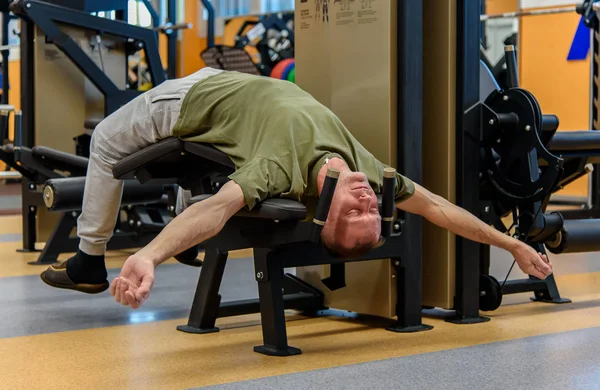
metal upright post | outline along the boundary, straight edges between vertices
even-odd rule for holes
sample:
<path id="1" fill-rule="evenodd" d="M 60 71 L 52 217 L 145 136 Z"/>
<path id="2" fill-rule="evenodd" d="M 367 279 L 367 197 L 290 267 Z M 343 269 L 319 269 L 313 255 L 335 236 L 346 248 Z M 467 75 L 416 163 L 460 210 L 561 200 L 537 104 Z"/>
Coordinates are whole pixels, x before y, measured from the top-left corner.
<path id="1" fill-rule="evenodd" d="M 456 168 L 457 192 L 456 197 L 457 205 L 478 216 L 480 215 L 479 192 L 479 144 L 481 124 L 481 109 L 479 105 L 480 27 L 480 14 L 481 10 L 479 1 L 457 0 L 457 19 L 456 84 L 456 117 L 457 121 L 456 146 Z M 490 320 L 479 315 L 479 296 L 480 260 L 480 244 L 457 236 L 456 241 L 456 292 L 455 301 L 456 317 L 447 321 L 456 323 L 476 323 Z"/>
<path id="2" fill-rule="evenodd" d="M 399 0 L 397 25 L 398 35 L 397 43 L 398 61 L 398 68 L 397 147 L 397 170 L 417 182 L 422 182 L 422 166 L 423 88 L 422 78 L 423 74 L 423 5 L 421 0 Z M 407 310 L 419 317 L 407 319 L 407 325 L 414 325 L 421 324 L 422 286 L 422 245 L 423 241 L 422 226 L 422 217 L 407 213 L 399 217 L 405 221 L 406 228 L 402 232 L 402 252 L 400 256 L 402 263 L 410 263 L 414 265 L 406 269 L 414 274 L 402 279 L 407 283 L 417 283 L 419 286 L 402 286 L 418 296 L 399 296 L 400 301 L 396 304 L 401 306 L 418 305 L 418 310 Z"/>

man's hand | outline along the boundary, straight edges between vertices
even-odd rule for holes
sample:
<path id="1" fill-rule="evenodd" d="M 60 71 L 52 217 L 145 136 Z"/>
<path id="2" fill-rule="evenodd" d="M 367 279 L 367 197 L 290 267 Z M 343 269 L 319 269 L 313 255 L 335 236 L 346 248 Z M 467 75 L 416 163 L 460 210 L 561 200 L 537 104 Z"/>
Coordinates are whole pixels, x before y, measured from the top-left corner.
<path id="1" fill-rule="evenodd" d="M 532 248 L 524 243 L 516 247 L 511 253 L 514 257 L 522 271 L 527 274 L 543 280 L 547 278 L 552 272 L 552 263 L 548 260 L 547 256 L 537 252 Z"/>
<path id="2" fill-rule="evenodd" d="M 154 283 L 154 275 L 155 267 L 152 261 L 140 257 L 132 254 L 125 263 L 119 276 L 113 280 L 110 289 L 111 294 L 114 296 L 115 300 L 125 306 L 130 306 L 134 309 L 139 308 L 148 298 Z"/>

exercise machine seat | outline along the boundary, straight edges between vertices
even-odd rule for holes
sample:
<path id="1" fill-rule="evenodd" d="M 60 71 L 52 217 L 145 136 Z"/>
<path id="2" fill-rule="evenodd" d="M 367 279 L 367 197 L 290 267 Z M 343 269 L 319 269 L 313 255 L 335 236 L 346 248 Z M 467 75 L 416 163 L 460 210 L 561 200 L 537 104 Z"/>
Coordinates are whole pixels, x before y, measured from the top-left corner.
<path id="1" fill-rule="evenodd" d="M 144 149 L 125 158 L 113 167 L 113 176 L 118 179 L 120 179 L 137 170 L 137 169 L 154 161 L 178 152 L 179 154 L 184 152 L 183 142 L 177 138 L 170 138 L 154 144 Z"/>
<path id="2" fill-rule="evenodd" d="M 84 157 L 76 155 L 53 149 L 48 147 L 40 146 L 35 146 L 32 150 L 32 155 L 36 158 L 55 164 L 55 163 L 59 163 L 65 164 L 60 167 L 56 168 L 65 168 L 72 167 L 84 170 L 86 170 L 88 165 L 88 159 Z"/>
<path id="3" fill-rule="evenodd" d="M 579 151 L 600 150 L 600 131 L 565 131 L 563 132 L 557 132 L 551 140 L 549 144 L 549 151 Z"/>
<path id="4" fill-rule="evenodd" d="M 134 176 L 143 182 L 153 179 L 162 179 L 182 177 L 189 173 L 214 173 L 229 174 L 235 170 L 235 166 L 228 156 L 211 145 L 193 142 L 186 142 L 173 137 L 158 142 L 142 150 L 127 157 L 113 167 L 113 176 L 118 179 L 128 178 Z"/>
<path id="5" fill-rule="evenodd" d="M 266 219 L 285 221 L 286 220 L 302 220 L 306 218 L 307 214 L 307 210 L 304 205 L 294 200 L 279 198 L 269 198 L 271 199 L 266 199 L 258 204 L 251 210 L 244 208 L 239 211 L 235 216 L 242 217 L 248 217 Z M 193 197 L 190 200 L 190 204 L 198 203 L 211 197 L 211 194 L 206 194 Z"/>
<path id="6" fill-rule="evenodd" d="M 104 118 L 96 117 L 92 117 L 90 118 L 86 118 L 84 122 L 84 128 L 90 130 L 95 130 L 95 129 L 98 125 Z"/>

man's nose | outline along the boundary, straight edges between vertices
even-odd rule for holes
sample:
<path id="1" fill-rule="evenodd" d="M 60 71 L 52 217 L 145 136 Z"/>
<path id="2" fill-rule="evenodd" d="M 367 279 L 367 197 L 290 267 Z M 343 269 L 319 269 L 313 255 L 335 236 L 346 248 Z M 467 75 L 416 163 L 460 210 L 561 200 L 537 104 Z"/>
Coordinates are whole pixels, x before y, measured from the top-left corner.
<path id="1" fill-rule="evenodd" d="M 371 199 L 371 195 L 369 191 L 365 190 L 364 190 L 359 197 L 361 201 L 369 200 Z"/>

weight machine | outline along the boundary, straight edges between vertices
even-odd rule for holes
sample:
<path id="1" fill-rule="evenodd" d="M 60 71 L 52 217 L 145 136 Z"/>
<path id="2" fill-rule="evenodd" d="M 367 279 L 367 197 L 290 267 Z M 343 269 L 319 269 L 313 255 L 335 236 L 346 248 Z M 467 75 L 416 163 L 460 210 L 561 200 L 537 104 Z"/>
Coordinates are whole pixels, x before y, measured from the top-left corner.
<path id="1" fill-rule="evenodd" d="M 10 10 L 21 19 L 21 106 L 28 108 L 14 117 L 20 128 L 15 134 L 15 142 L 3 142 L 1 157 L 7 164 L 22 174 L 23 252 L 36 251 L 35 245 L 39 240 L 47 243 L 35 264 L 53 263 L 60 253 L 76 250 L 76 240 L 70 236 L 80 211 L 84 180 L 78 180 L 78 190 L 70 189 L 70 205 L 57 214 L 43 207 L 46 195 L 41 190 L 47 180 L 66 177 L 85 178 L 91 133 L 99 121 L 141 93 L 127 86 L 128 57 L 144 49 L 153 85 L 158 85 L 166 79 L 160 60 L 155 31 L 127 24 L 126 2 L 120 1 L 68 1 L 69 8 L 47 2 L 26 0 L 12 2 Z M 148 189 L 151 200 L 137 192 L 135 203 L 123 204 L 124 226 L 117 226 L 114 240 L 108 245 L 113 249 L 139 247 L 152 239 L 169 220 L 175 196 L 162 186 L 158 192 Z M 98 11 L 115 11 L 117 21 L 103 18 L 90 14 Z M 137 200 L 153 203 L 141 205 Z"/>

